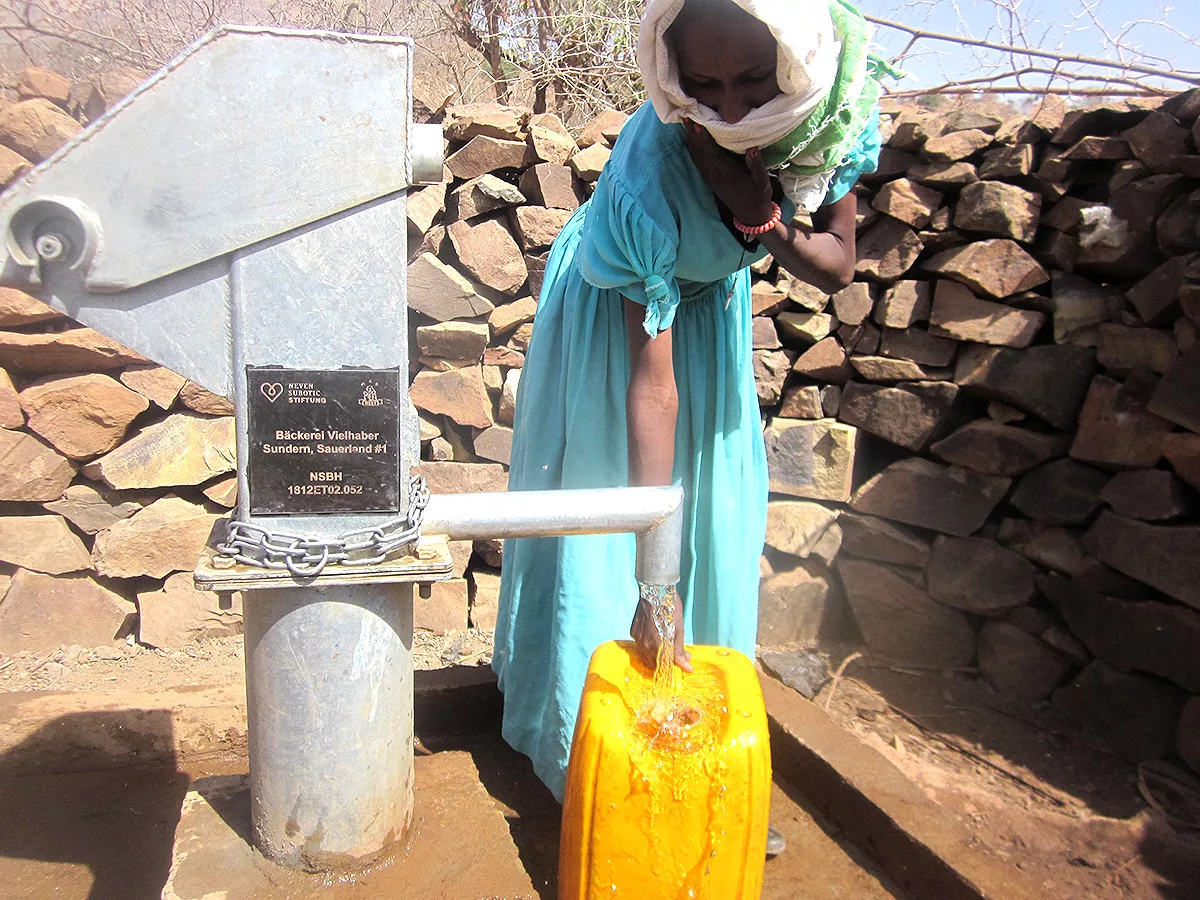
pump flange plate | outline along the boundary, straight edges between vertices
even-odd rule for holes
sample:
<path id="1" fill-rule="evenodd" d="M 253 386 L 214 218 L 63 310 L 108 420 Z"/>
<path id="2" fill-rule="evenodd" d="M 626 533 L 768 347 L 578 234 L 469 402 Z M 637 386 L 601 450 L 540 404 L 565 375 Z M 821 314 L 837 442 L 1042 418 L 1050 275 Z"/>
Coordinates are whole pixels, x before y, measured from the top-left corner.
<path id="1" fill-rule="evenodd" d="M 196 589 L 221 592 L 298 587 L 316 587 L 392 583 L 428 583 L 452 578 L 453 565 L 446 536 L 440 535 L 422 535 L 415 556 L 404 556 L 367 566 L 341 566 L 330 563 L 318 576 L 303 578 L 294 577 L 287 569 L 265 569 L 242 564 L 227 565 L 229 558 L 221 555 L 212 544 L 205 548 L 193 572 Z"/>

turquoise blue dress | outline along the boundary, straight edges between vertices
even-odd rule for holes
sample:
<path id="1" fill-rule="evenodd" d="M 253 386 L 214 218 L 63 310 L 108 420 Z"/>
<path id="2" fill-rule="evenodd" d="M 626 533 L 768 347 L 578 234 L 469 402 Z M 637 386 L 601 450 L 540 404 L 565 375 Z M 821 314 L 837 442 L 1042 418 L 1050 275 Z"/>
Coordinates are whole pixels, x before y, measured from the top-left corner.
<path id="1" fill-rule="evenodd" d="M 748 249 L 721 220 L 713 195 L 690 160 L 680 125 L 664 125 L 646 103 L 627 122 L 592 196 L 564 226 L 549 255 L 531 342 L 519 383 L 509 481 L 511 491 L 628 486 L 625 400 L 630 369 L 623 295 L 646 308 L 644 327 L 651 336 L 672 328 L 674 370 L 679 398 L 673 478 L 684 487 L 684 534 L 679 591 L 683 602 L 686 642 L 729 646 L 754 658 L 760 557 L 764 542 L 768 479 L 759 407 L 753 375 L 749 265 L 766 255 L 757 241 Z M 590 654 L 605 640 L 627 639 L 637 600 L 633 535 L 590 535 L 506 541 L 493 665 L 504 693 L 503 736 L 510 745 L 531 758 L 537 774 L 561 802 L 574 725 Z M 873 122 L 853 158 L 839 173 L 827 203 L 844 196 L 862 171 L 874 170 L 879 134 Z"/>

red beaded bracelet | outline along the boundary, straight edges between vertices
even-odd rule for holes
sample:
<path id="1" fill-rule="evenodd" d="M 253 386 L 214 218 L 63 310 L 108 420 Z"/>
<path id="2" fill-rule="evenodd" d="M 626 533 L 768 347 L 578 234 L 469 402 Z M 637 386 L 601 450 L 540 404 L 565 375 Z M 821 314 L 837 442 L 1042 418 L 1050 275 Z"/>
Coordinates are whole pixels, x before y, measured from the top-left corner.
<path id="1" fill-rule="evenodd" d="M 772 203 L 772 214 L 770 219 L 766 222 L 762 224 L 754 226 L 747 225 L 736 218 L 733 219 L 733 224 L 736 229 L 747 236 L 757 236 L 765 233 L 773 229 L 781 220 L 782 213 L 780 206 L 776 203 Z"/>

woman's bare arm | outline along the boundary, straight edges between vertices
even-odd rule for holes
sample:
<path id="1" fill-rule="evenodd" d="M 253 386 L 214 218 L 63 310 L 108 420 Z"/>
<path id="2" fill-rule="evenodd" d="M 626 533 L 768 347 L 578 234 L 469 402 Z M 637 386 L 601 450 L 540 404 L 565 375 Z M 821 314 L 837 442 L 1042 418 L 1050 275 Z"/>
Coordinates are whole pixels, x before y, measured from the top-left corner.
<path id="1" fill-rule="evenodd" d="M 651 339 L 641 325 L 646 308 L 626 298 L 624 304 L 630 355 L 630 380 L 627 395 L 627 418 L 629 481 L 632 486 L 668 485 L 672 482 L 675 431 L 678 409 L 678 395 L 674 374 L 672 333 L 669 328 Z M 629 631 L 645 664 L 654 669 L 660 640 L 650 603 L 640 597 Z M 684 633 L 681 601 L 676 594 L 673 615 L 675 625 L 674 662 L 686 671 L 691 672 L 690 656 L 684 648 Z"/>

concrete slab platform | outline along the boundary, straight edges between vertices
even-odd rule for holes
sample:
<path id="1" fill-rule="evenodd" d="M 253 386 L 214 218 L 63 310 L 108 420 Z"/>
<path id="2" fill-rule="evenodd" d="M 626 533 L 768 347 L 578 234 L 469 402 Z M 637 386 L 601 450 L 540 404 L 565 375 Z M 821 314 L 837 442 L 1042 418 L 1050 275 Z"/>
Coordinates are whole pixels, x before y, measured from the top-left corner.
<path id="1" fill-rule="evenodd" d="M 250 807 L 247 775 L 219 776 L 198 780 L 184 798 L 163 900 L 364 900 L 386 896 L 390 900 L 537 900 L 537 894 L 521 862 L 502 811 L 484 789 L 469 753 L 449 751 L 415 758 L 416 777 L 423 789 L 417 792 L 413 826 L 394 854 L 361 873 L 333 878 L 285 870 L 266 860 L 250 845 Z"/>

